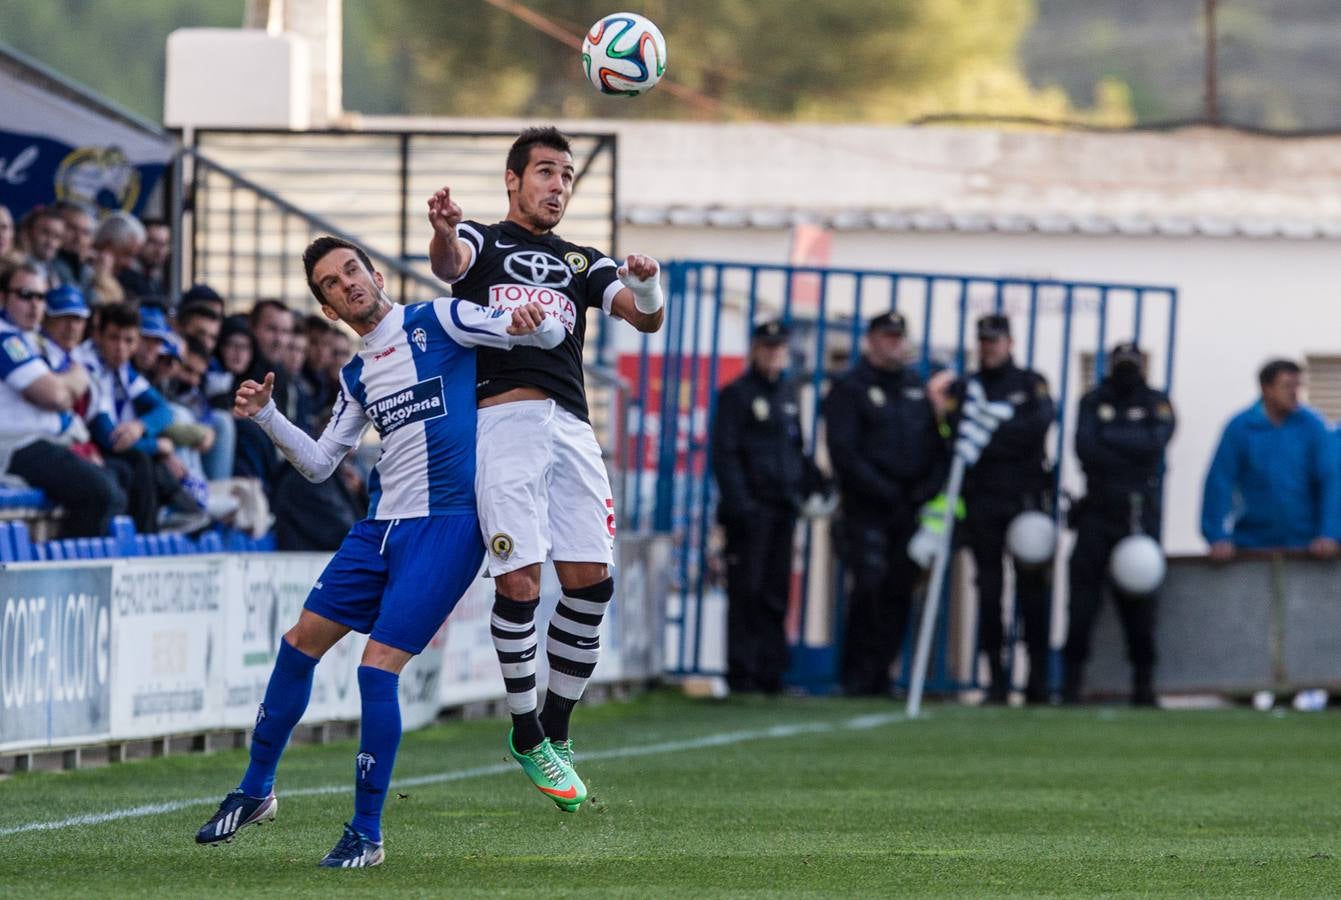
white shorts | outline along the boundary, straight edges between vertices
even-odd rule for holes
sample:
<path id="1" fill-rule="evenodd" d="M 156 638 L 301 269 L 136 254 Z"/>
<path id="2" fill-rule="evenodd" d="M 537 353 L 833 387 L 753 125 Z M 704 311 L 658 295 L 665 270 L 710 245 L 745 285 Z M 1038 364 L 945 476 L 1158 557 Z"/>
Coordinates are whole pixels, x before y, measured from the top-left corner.
<path id="1" fill-rule="evenodd" d="M 478 410 L 476 495 L 490 576 L 496 576 L 544 561 L 548 555 L 558 561 L 612 564 L 615 523 L 612 493 L 601 452 L 591 426 L 550 400 L 508 402 Z"/>

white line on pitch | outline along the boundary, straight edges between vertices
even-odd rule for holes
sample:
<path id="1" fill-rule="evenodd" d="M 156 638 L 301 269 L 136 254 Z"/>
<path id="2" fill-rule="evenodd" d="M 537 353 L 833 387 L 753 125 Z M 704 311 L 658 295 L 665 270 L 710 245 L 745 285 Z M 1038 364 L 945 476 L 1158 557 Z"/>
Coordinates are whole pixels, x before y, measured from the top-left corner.
<path id="1" fill-rule="evenodd" d="M 581 759 L 616 759 L 641 755 L 703 749 L 752 741 L 793 737 L 799 735 L 872 728 L 901 721 L 906 717 L 901 713 L 860 716 L 834 724 L 824 723 L 795 723 L 758 730 L 726 732 L 689 739 L 582 753 Z M 208 806 L 219 802 L 216 797 L 186 799 L 80 815 L 58 820 L 28 823 L 0 828 L 0 837 L 35 831 L 59 830 L 71 827 L 96 825 L 119 820 L 169 813 L 196 806 Z M 446 772 L 397 779 L 391 787 L 407 787 L 448 782 L 511 772 L 517 767 L 511 762 Z M 351 791 L 348 783 L 284 790 L 283 797 L 317 796 Z"/>

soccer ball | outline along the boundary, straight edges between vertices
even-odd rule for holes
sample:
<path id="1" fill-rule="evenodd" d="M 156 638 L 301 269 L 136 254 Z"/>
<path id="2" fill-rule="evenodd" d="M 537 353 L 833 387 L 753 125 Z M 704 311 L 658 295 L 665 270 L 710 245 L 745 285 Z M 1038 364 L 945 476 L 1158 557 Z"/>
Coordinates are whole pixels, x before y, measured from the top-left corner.
<path id="1" fill-rule="evenodd" d="M 667 52 L 665 39 L 655 24 L 639 14 L 623 12 L 604 16 L 590 28 L 583 42 L 582 61 L 587 77 L 598 90 L 607 95 L 638 96 L 655 86 L 665 72 Z"/>

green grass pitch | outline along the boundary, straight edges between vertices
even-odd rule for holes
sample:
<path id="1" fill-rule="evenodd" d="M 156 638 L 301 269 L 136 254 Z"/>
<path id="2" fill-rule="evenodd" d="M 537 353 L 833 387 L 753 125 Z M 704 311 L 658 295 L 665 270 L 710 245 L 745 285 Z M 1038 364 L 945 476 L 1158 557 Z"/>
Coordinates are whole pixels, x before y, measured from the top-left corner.
<path id="1" fill-rule="evenodd" d="M 497 721 L 453 723 L 406 735 L 385 820 L 387 863 L 373 870 L 318 870 L 314 864 L 332 846 L 352 811 L 353 743 L 291 747 L 280 769 L 278 822 L 246 830 L 228 847 L 197 848 L 192 836 L 245 766 L 243 751 L 142 761 L 75 773 L 19 775 L 0 782 L 0 896 L 286 896 L 619 897 L 1010 895 L 1334 896 L 1341 888 L 1341 782 L 1337 777 L 1341 717 L 1331 714 L 1054 709 L 929 707 L 922 721 L 905 722 L 892 702 L 752 698 L 713 704 L 659 692 L 636 701 L 579 709 L 575 724 L 579 764 L 594 800 L 578 814 L 565 816 L 539 794 L 504 756 L 505 725 Z M 152 814 L 44 830 L 24 827 L 153 804 L 169 808 Z"/>

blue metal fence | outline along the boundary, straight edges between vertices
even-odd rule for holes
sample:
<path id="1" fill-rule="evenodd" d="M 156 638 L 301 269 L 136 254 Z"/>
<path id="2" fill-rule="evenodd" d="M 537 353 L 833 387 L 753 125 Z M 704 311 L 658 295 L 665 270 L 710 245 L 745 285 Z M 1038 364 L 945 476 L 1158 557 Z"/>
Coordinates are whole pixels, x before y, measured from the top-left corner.
<path id="1" fill-rule="evenodd" d="M 677 539 L 671 603 L 668 612 L 668 665 L 673 674 L 706 674 L 720 671 L 706 645 L 721 641 L 721 581 L 712 526 L 715 490 L 707 448 L 716 395 L 747 352 L 749 325 L 776 316 L 792 324 L 794 377 L 800 381 L 807 446 L 822 452 L 820 404 L 833 374 L 858 362 L 865 319 L 893 308 L 904 314 L 923 375 L 945 366 L 961 373 L 974 367 L 968 337 L 975 316 L 996 311 L 1012 317 L 1016 360 L 1047 375 L 1058 405 L 1052 452 L 1059 482 L 1073 466 L 1068 454 L 1073 409 L 1096 371 L 1102 372 L 1108 345 L 1134 339 L 1147 350 L 1151 383 L 1168 387 L 1172 384 L 1178 295 L 1170 286 L 936 273 L 683 260 L 665 265 L 668 283 L 667 318 L 660 334 L 642 337 L 627 430 L 631 461 L 623 474 L 625 525 L 673 533 Z M 833 674 L 833 639 L 841 614 L 835 601 L 843 576 L 828 552 L 827 523 L 807 520 L 800 543 L 801 640 L 794 649 L 794 679 L 817 685 Z M 949 672 L 946 623 L 940 624 L 941 639 L 928 684 L 930 691 L 962 687 Z"/>

